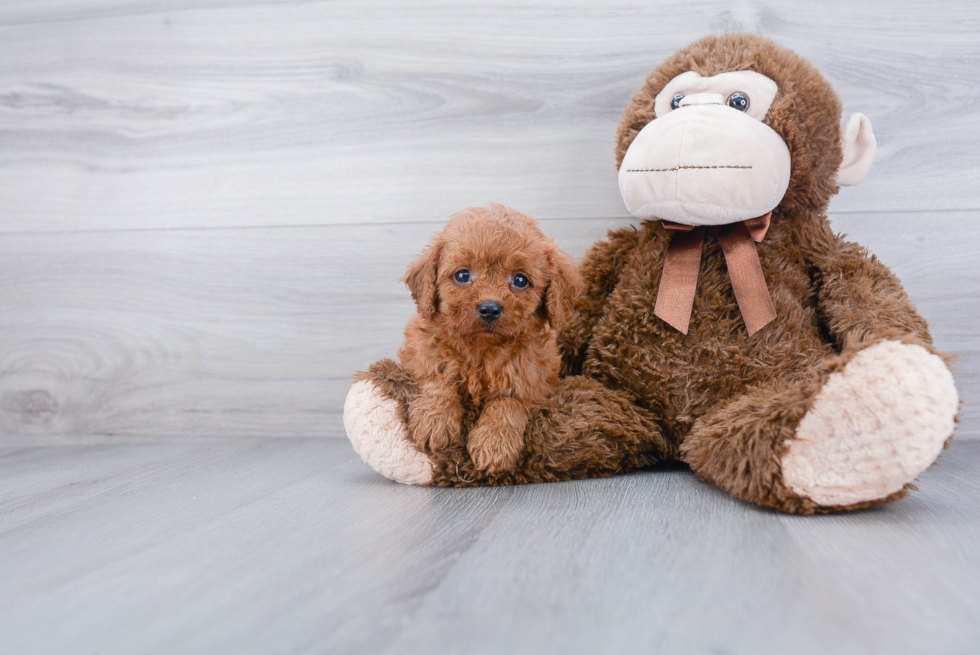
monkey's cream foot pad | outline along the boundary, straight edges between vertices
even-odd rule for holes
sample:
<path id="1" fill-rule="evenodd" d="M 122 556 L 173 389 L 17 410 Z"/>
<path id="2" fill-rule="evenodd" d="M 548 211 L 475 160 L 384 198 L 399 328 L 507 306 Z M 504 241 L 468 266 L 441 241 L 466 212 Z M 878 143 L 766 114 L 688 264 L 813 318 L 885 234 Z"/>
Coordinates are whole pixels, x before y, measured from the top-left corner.
<path id="1" fill-rule="evenodd" d="M 405 425 L 400 415 L 398 403 L 383 396 L 371 381 L 359 381 L 352 386 L 346 398 L 344 409 L 344 424 L 348 438 L 356 451 L 364 461 L 382 475 L 402 484 L 430 485 L 433 477 L 433 465 L 428 457 L 416 449 L 410 439 Z"/>
<path id="2" fill-rule="evenodd" d="M 844 506 L 883 498 L 902 489 L 935 461 L 953 430 L 959 400 L 952 376 L 942 360 L 919 346 L 886 341 L 859 352 L 841 371 L 833 373 L 802 420 L 782 462 L 783 479 L 797 493 L 826 506 Z"/>

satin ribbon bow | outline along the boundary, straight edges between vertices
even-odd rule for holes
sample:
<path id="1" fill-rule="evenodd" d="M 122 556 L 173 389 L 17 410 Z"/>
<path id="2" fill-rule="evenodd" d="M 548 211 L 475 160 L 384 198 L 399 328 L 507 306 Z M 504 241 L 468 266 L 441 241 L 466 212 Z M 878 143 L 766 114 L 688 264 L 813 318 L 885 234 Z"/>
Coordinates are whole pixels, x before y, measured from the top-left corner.
<path id="1" fill-rule="evenodd" d="M 753 335 L 777 316 L 767 287 L 755 245 L 762 242 L 769 228 L 772 211 L 763 216 L 732 224 L 711 227 L 683 225 L 662 220 L 663 228 L 672 233 L 665 260 L 654 313 L 682 333 L 687 335 L 696 291 L 704 239 L 707 229 L 713 230 L 722 247 L 734 293 L 749 335 Z"/>

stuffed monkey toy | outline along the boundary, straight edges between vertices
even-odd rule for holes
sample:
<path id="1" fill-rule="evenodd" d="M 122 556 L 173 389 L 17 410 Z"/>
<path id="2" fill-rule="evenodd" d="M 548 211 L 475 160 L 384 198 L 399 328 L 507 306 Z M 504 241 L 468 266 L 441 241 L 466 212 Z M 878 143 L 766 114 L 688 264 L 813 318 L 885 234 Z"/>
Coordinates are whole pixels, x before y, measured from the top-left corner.
<path id="1" fill-rule="evenodd" d="M 345 428 L 356 451 L 379 473 L 404 484 L 452 486 L 522 484 L 615 475 L 667 460 L 682 460 L 701 478 L 738 498 L 782 511 L 805 514 L 855 509 L 897 500 L 906 494 L 913 480 L 936 460 L 953 431 L 959 398 L 943 356 L 935 350 L 927 327 L 891 271 L 863 248 L 832 233 L 825 211 L 839 186 L 860 182 L 874 158 L 875 141 L 868 118 L 856 113 L 841 129 L 842 103 L 822 75 L 800 56 L 756 35 L 707 37 L 674 54 L 650 75 L 632 99 L 617 133 L 616 155 L 621 193 L 638 226 L 612 231 L 587 252 L 579 266 L 587 289 L 577 302 L 574 321 L 560 336 L 564 375 L 547 403 L 530 414 L 521 458 L 514 469 L 493 476 L 474 467 L 464 447 L 428 453 L 412 445 L 405 421 L 418 387 L 396 362 L 380 360 L 351 387 L 345 407 Z"/>

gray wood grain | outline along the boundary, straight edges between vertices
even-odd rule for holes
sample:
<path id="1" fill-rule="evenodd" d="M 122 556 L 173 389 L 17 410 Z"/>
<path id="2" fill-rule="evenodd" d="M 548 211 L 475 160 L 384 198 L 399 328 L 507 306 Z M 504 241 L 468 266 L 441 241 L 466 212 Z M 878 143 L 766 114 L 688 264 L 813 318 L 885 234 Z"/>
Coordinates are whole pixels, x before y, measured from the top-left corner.
<path id="1" fill-rule="evenodd" d="M 425 489 L 395 485 L 372 472 L 343 441 L 262 438 L 210 444 L 165 443 L 0 448 L 0 481 L 17 481 L 0 487 L 0 650 L 5 653 L 456 653 L 641 653 L 967 653 L 980 640 L 980 487 L 976 480 L 980 443 L 955 443 L 919 480 L 920 491 L 888 507 L 836 516 L 796 517 L 775 514 L 733 500 L 684 471 L 650 471 L 604 480 L 507 488 Z"/>
<path id="2" fill-rule="evenodd" d="M 528 4 L 417 2 L 224 2 L 51 0 L 0 5 L 0 394 L 0 430 L 9 441 L 119 440 L 154 435 L 193 440 L 246 436 L 341 436 L 339 410 L 351 374 L 378 357 L 393 355 L 412 305 L 396 278 L 442 220 L 465 206 L 500 200 L 543 219 L 565 247 L 577 255 L 609 227 L 626 223 L 612 165 L 613 132 L 623 108 L 641 79 L 671 51 L 706 33 L 743 29 L 771 36 L 814 61 L 838 88 L 848 109 L 871 114 L 879 137 L 879 160 L 867 181 L 833 200 L 834 219 L 896 267 L 943 347 L 959 355 L 958 378 L 966 402 L 960 437 L 979 437 L 976 264 L 980 116 L 980 11 L 977 4 L 905 1 L 879 5 L 704 1 L 602 5 L 544 0 Z"/>
<path id="3" fill-rule="evenodd" d="M 442 222 L 277 228 L 9 234 L 0 243 L 0 403 L 0 433 L 57 441 L 90 434 L 108 437 L 168 436 L 195 439 L 248 436 L 343 436 L 339 413 L 352 375 L 380 357 L 394 356 L 414 305 L 398 278 Z M 957 380 L 965 401 L 957 436 L 977 439 L 980 398 L 980 343 L 975 316 L 980 315 L 980 270 L 974 247 L 980 240 L 980 212 L 953 212 L 942 214 L 841 214 L 833 217 L 833 225 L 872 249 L 902 277 L 912 299 L 931 324 L 938 347 L 958 355 Z M 577 257 L 611 227 L 627 224 L 621 219 L 543 220 L 544 230 Z M 941 227 L 922 229 L 930 220 Z"/>
<path id="4" fill-rule="evenodd" d="M 873 119 L 881 148 L 870 178 L 835 201 L 836 211 L 977 210 L 980 154 L 980 7 L 976 3 L 909 0 L 871 3 L 690 0 L 652 3 L 540 0 L 530 3 L 357 1 L 204 3 L 170 0 L 80 2 L 7 2 L 0 9 L 0 232 L 126 228 L 279 225 L 433 220 L 470 205 L 499 200 L 542 218 L 625 216 L 612 167 L 614 129 L 633 91 L 650 71 L 675 49 L 708 33 L 739 30 L 768 35 L 812 60 L 837 87 L 849 112 L 863 111 Z"/>

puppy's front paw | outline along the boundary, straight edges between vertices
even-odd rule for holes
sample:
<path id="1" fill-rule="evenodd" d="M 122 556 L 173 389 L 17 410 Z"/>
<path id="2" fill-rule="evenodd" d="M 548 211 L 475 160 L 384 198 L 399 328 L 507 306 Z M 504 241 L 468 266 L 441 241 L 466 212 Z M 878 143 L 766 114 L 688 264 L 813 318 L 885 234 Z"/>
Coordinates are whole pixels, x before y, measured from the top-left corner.
<path id="1" fill-rule="evenodd" d="M 413 440 L 419 448 L 434 451 L 439 450 L 459 441 L 461 437 L 461 429 L 462 413 L 460 407 L 432 401 L 424 396 L 419 396 L 409 410 L 409 429 Z"/>
<path id="2" fill-rule="evenodd" d="M 481 420 L 469 434 L 467 440 L 467 449 L 476 467 L 492 475 L 506 472 L 515 468 L 524 445 L 523 433 L 506 424 L 496 424 Z"/>

